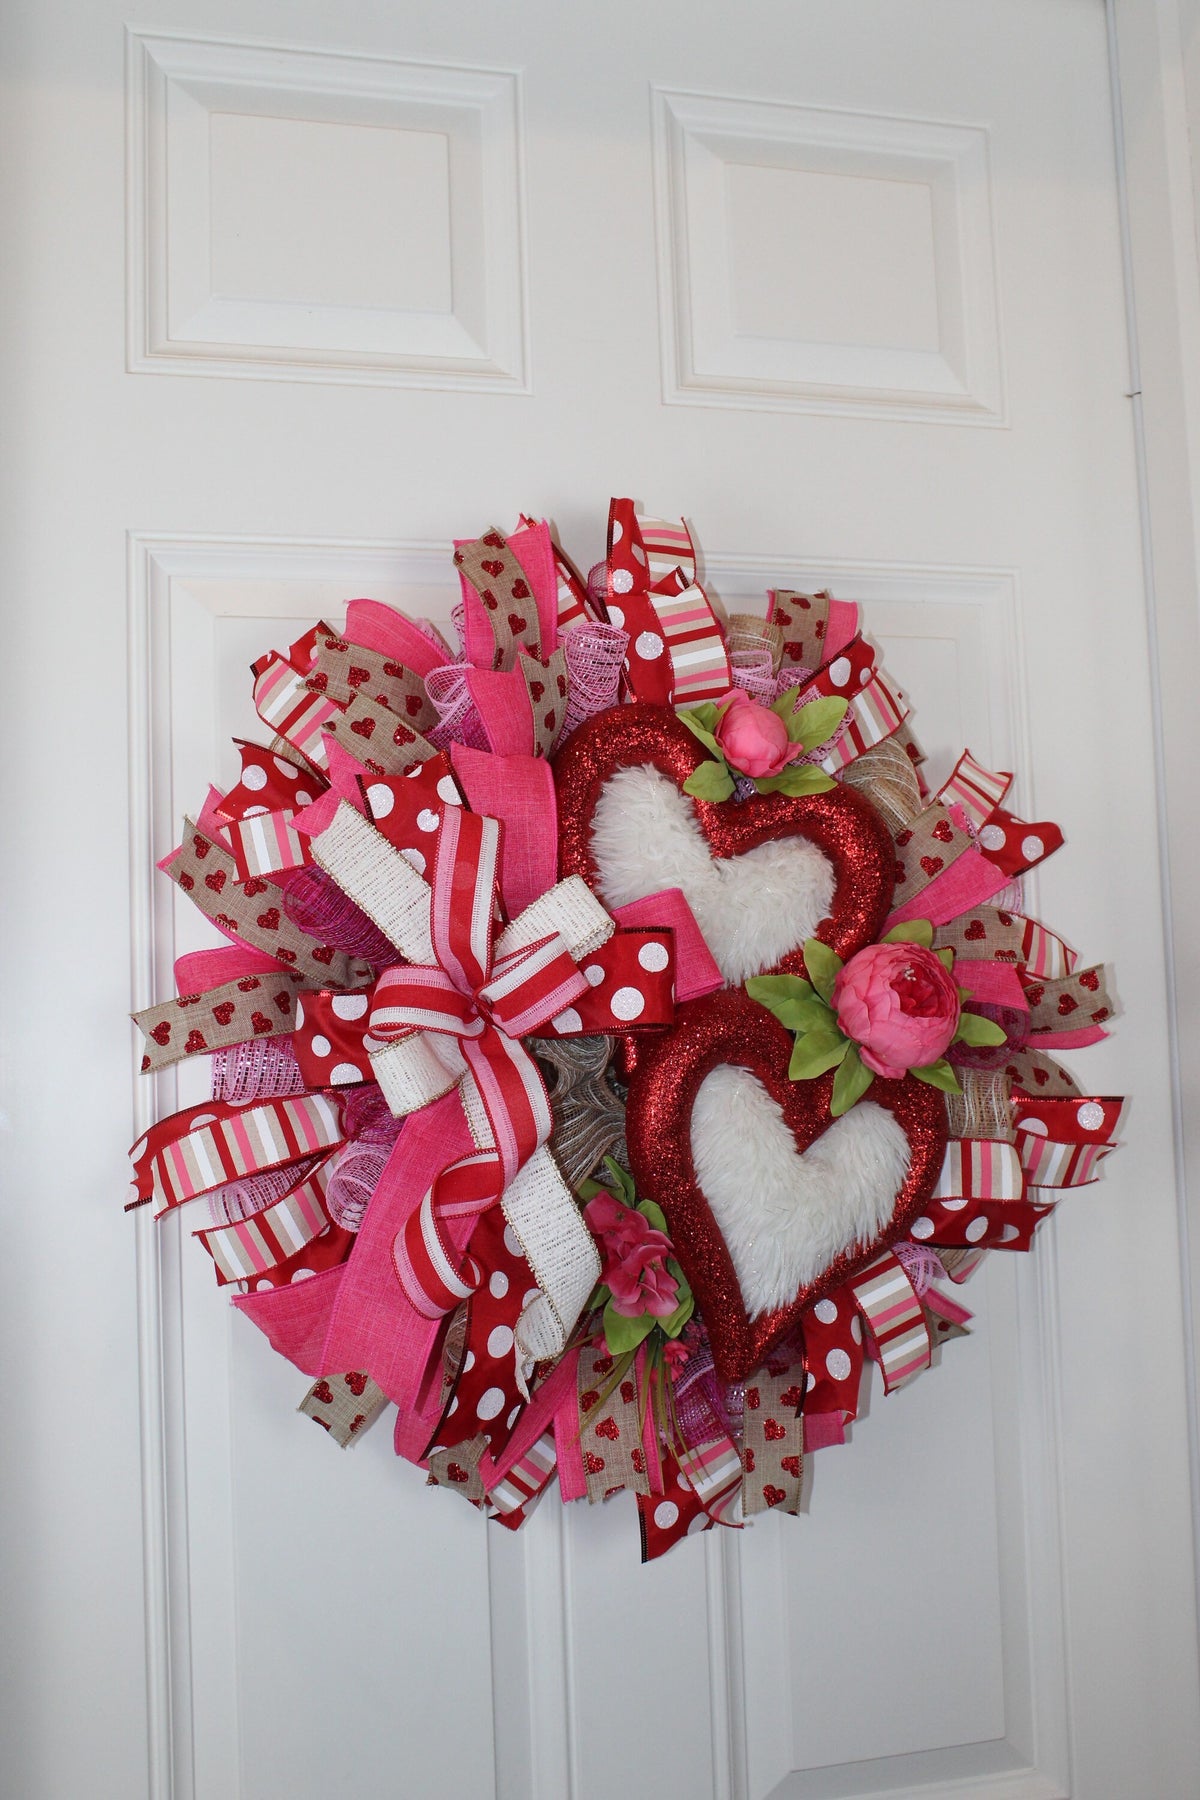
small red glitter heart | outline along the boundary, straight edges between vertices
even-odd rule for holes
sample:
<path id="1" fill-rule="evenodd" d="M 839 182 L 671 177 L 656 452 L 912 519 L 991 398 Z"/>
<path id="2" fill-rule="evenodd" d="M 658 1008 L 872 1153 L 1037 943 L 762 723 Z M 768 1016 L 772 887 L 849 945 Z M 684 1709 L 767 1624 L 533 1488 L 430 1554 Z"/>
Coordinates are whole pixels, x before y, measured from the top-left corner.
<path id="1" fill-rule="evenodd" d="M 369 716 L 364 718 L 352 720 L 350 728 L 353 733 L 365 739 L 370 739 L 376 729 L 376 721 L 374 717 Z"/>
<path id="2" fill-rule="evenodd" d="M 763 1486 L 763 1497 L 768 1507 L 774 1507 L 783 1503 L 786 1499 L 786 1492 L 770 1483 Z"/>

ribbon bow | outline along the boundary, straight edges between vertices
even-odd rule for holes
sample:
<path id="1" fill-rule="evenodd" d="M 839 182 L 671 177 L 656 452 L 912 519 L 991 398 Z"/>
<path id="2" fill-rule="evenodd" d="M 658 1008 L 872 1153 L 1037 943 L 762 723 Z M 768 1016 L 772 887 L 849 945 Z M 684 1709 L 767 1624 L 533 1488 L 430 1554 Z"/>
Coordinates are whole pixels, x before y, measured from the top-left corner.
<path id="1" fill-rule="evenodd" d="M 479 1151 L 443 1169 L 419 1208 L 395 1239 L 394 1254 L 399 1280 L 417 1312 L 436 1319 L 474 1292 L 480 1275 L 471 1258 L 457 1254 L 447 1228 L 449 1221 L 486 1212 L 551 1134 L 551 1107 L 536 1063 L 519 1039 L 541 1028 L 589 989 L 571 951 L 588 955 L 612 934 L 614 923 L 581 881 L 562 881 L 499 933 L 496 924 L 501 826 L 496 819 L 447 806 L 440 825 L 433 872 L 429 928 L 435 961 L 428 966 L 395 966 L 382 974 L 374 990 L 368 1024 L 373 1062 L 390 1098 L 406 1111 L 425 1100 L 410 1091 L 396 1092 L 396 1058 L 388 1058 L 387 1045 L 414 1048 L 417 1033 L 449 1039 L 469 1075 L 463 1098 Z M 425 1042 L 425 1068 L 432 1057 L 446 1084 L 456 1076 L 454 1055 Z"/>

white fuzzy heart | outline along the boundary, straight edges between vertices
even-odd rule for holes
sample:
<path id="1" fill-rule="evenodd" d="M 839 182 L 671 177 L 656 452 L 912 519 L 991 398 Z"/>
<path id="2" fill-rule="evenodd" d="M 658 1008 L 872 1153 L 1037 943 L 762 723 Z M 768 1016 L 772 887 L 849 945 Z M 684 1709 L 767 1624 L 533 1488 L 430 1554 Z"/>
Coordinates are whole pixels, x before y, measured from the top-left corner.
<path id="1" fill-rule="evenodd" d="M 614 908 L 673 886 L 682 890 L 725 981 L 732 986 L 775 964 L 810 937 L 832 908 L 835 880 L 832 866 L 818 847 L 800 836 L 770 842 L 731 858 L 713 858 L 691 801 L 670 778 L 651 766 L 621 768 L 604 785 L 594 815 L 590 840 L 602 899 Z"/>
<path id="2" fill-rule="evenodd" d="M 712 1070 L 699 1087 L 690 1124 L 695 1173 L 730 1253 L 751 1320 L 793 1300 L 801 1288 L 816 1279 L 842 1251 L 872 1241 L 890 1218 L 911 1159 L 908 1137 L 891 1112 L 865 1100 L 831 1125 L 802 1155 L 779 1107 L 755 1075 L 744 1068 L 723 1065 Z"/>

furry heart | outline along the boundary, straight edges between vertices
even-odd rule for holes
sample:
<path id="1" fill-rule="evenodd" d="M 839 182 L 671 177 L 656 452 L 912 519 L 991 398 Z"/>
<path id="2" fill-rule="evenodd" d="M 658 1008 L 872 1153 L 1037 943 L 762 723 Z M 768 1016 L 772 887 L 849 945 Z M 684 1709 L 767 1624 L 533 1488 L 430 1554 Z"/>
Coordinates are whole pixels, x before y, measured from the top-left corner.
<path id="1" fill-rule="evenodd" d="M 939 1091 L 915 1080 L 875 1081 L 866 1099 L 839 1121 L 830 1119 L 833 1073 L 802 1083 L 787 1078 L 792 1036 L 743 992 L 726 992 L 689 1004 L 675 1029 L 648 1048 L 632 1074 L 627 1113 L 628 1149 L 639 1193 L 662 1205 L 678 1255 L 709 1328 L 717 1370 L 725 1381 L 743 1380 L 793 1328 L 806 1307 L 857 1273 L 922 1210 L 939 1176 L 947 1137 L 945 1107 Z"/>
<path id="2" fill-rule="evenodd" d="M 773 967 L 803 974 L 802 942 L 819 934 L 844 958 L 876 939 L 891 905 L 894 857 L 891 836 L 873 808 L 848 786 L 811 796 L 754 795 L 735 805 L 697 801 L 682 791 L 684 782 L 705 758 L 705 750 L 679 720 L 656 707 L 617 707 L 584 723 L 556 758 L 562 873 L 582 875 L 612 907 L 674 887 L 681 889 L 727 983 L 737 983 Z"/>

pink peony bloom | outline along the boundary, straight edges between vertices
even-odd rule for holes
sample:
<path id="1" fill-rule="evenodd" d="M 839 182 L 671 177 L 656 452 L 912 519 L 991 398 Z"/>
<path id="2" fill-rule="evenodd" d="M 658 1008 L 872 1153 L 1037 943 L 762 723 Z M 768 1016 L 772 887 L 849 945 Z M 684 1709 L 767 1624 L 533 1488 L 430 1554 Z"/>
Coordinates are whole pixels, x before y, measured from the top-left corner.
<path id="1" fill-rule="evenodd" d="M 600 1193 L 584 1208 L 584 1216 L 602 1251 L 601 1281 L 611 1289 L 614 1311 L 629 1318 L 648 1313 L 656 1317 L 669 1317 L 679 1305 L 678 1283 L 666 1267 L 666 1258 L 674 1252 L 668 1236 L 652 1227 L 642 1213 L 623 1205 L 608 1193 Z"/>
<path id="2" fill-rule="evenodd" d="M 730 768 L 750 777 L 760 779 L 779 775 L 789 764 L 805 754 L 802 744 L 790 742 L 784 721 L 769 708 L 758 704 L 742 689 L 734 688 L 717 703 L 722 712 L 713 734 Z"/>
<path id="3" fill-rule="evenodd" d="M 858 1046 L 865 1066 L 886 1079 L 900 1079 L 909 1069 L 927 1066 L 942 1057 L 953 1039 L 958 1026 L 960 1007 L 955 980 L 931 950 L 909 943 L 870 945 L 851 958 L 838 974 L 833 991 L 833 1005 L 840 1028 Z"/>

